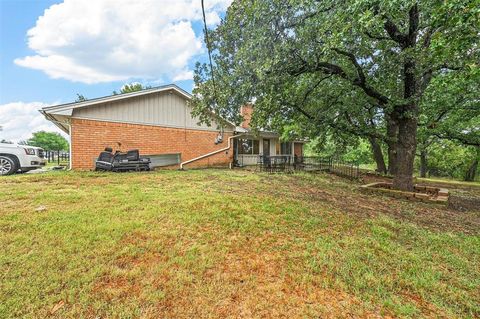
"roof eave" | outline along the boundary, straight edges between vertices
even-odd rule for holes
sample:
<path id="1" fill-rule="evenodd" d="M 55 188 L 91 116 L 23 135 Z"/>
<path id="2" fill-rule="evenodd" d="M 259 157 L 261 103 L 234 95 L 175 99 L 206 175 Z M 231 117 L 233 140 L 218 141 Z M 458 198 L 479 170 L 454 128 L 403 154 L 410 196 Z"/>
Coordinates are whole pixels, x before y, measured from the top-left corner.
<path id="1" fill-rule="evenodd" d="M 50 121 L 56 126 L 64 132 L 68 134 L 69 134 L 69 128 L 65 125 L 69 125 L 68 124 L 58 121 L 53 114 L 49 114 L 42 110 L 39 110 L 40 113 L 44 115 L 45 118 L 49 121 Z"/>

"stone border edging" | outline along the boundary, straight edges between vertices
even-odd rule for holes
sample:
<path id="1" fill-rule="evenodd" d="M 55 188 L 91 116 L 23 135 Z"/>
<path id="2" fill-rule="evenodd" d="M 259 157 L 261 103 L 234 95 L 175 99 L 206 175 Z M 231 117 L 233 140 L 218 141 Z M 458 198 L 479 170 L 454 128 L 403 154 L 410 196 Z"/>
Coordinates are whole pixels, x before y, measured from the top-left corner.
<path id="1" fill-rule="evenodd" d="M 420 192 L 410 192 L 391 189 L 393 183 L 387 182 L 376 182 L 360 186 L 360 190 L 375 193 L 380 193 L 397 198 L 402 198 L 414 201 L 421 201 L 426 202 L 447 205 L 449 197 L 449 193 L 448 189 L 436 187 L 418 185 L 414 185 L 415 190 Z"/>

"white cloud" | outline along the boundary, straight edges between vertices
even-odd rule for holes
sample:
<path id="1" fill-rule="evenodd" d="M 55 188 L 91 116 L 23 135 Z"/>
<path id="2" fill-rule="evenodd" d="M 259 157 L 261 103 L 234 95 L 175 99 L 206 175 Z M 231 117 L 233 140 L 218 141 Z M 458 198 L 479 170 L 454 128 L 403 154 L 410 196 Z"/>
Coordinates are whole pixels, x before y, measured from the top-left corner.
<path id="1" fill-rule="evenodd" d="M 189 70 L 186 70 L 182 71 L 173 77 L 173 81 L 191 80 L 193 79 L 193 71 Z"/>
<path id="2" fill-rule="evenodd" d="M 44 12 L 43 16 L 39 17 L 34 27 L 28 31 L 28 45 L 37 54 L 15 59 L 16 65 L 41 70 L 53 78 L 62 78 L 73 81 L 92 83 L 126 80 L 134 78 L 157 80 L 155 79 L 174 80 L 191 79 L 191 72 L 188 68 L 189 62 L 196 56 L 204 52 L 201 33 L 195 34 L 192 22 L 202 22 L 200 1 L 196 0 L 98 0 L 94 1 L 76 0 L 66 0 L 62 3 L 53 5 Z M 205 0 L 207 21 L 210 26 L 220 22 L 219 15 L 226 10 L 232 0 Z"/>
<path id="3" fill-rule="evenodd" d="M 42 114 L 38 110 L 43 107 L 48 106 L 49 105 L 41 102 L 32 102 L 28 103 L 22 102 L 15 102 L 11 103 L 0 105 L 0 126 L 2 126 L 2 131 L 0 131 L 0 140 L 4 139 L 15 142 L 18 142 L 22 140 L 26 140 L 31 137 L 33 132 L 42 130 L 47 131 L 60 132 L 63 136 L 67 136 L 51 122 L 46 120 Z"/>

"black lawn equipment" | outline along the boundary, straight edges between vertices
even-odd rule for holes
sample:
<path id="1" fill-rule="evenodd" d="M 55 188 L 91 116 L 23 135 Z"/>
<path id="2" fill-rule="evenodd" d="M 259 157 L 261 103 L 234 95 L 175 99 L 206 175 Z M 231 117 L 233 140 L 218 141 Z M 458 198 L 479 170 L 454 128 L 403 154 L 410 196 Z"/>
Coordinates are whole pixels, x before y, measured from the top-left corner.
<path id="1" fill-rule="evenodd" d="M 115 153 L 112 153 L 112 148 L 107 147 L 99 156 L 95 163 L 95 171 L 111 171 L 115 172 L 136 171 L 149 171 L 150 167 L 149 165 L 151 162 L 149 158 L 144 158 L 140 157 L 138 150 L 130 150 L 125 153 L 125 152 L 116 151 Z"/>

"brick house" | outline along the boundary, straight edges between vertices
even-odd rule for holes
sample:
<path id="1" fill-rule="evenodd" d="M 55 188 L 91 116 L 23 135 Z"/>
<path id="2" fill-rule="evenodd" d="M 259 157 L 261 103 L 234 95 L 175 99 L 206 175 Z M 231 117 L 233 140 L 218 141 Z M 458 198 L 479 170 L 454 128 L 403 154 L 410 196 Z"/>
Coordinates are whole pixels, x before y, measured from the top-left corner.
<path id="1" fill-rule="evenodd" d="M 260 155 L 277 155 L 300 156 L 303 152 L 303 141 L 281 142 L 277 133 L 264 131 L 254 134 L 250 131 L 249 123 L 253 109 L 252 105 L 246 105 L 240 108 L 244 119 L 240 127 L 211 113 L 211 125 L 200 124 L 198 119 L 191 114 L 191 95 L 175 85 L 167 85 L 161 87 L 78 102 L 46 107 L 39 110 L 42 114 L 70 136 L 70 164 L 73 169 L 93 169 L 95 160 L 100 152 L 108 147 L 118 150 L 138 149 L 142 155 L 151 157 L 153 166 L 191 167 L 230 166 L 235 163 L 239 165 L 251 165 L 256 164 Z"/>

